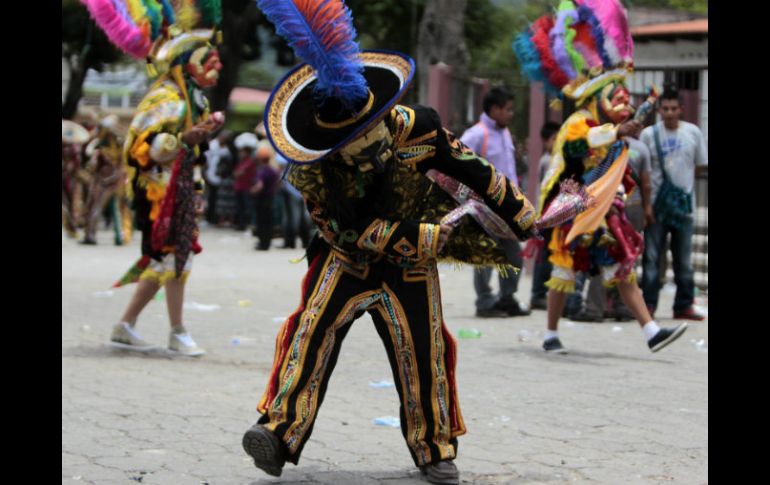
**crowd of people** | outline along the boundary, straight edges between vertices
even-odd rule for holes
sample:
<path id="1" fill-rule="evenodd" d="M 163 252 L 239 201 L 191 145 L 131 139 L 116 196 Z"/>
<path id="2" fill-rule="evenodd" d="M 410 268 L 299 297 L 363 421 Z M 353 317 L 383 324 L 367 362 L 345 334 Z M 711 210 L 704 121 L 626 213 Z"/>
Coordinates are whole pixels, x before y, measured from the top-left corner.
<path id="1" fill-rule="evenodd" d="M 312 235 L 313 227 L 301 196 L 283 177 L 287 164 L 286 160 L 276 153 L 266 137 L 264 127 L 261 123 L 251 132 L 236 133 L 223 131 L 211 141 L 205 154 L 206 160 L 203 177 L 206 182 L 205 189 L 206 206 L 205 218 L 208 223 L 214 226 L 242 231 L 249 229 L 256 238 L 255 249 L 268 250 L 275 234 L 283 238 L 282 248 L 296 248 L 298 237 L 302 248 L 306 248 Z"/>
<path id="2" fill-rule="evenodd" d="M 204 211 L 203 218 L 211 227 L 251 232 L 256 239 L 255 250 L 269 250 L 274 238 L 283 239 L 280 248 L 306 248 L 315 229 L 301 195 L 283 176 L 287 161 L 275 152 L 260 123 L 253 132 L 234 132 L 222 129 L 208 144 L 200 170 Z M 78 238 L 82 244 L 96 245 L 99 224 L 114 228 L 114 241 L 117 246 L 130 241 L 133 228 L 133 217 L 130 202 L 125 194 L 126 174 L 121 160 L 126 129 L 121 129 L 116 115 L 110 114 L 93 123 L 93 116 L 84 116 L 80 124 L 63 119 L 62 130 L 62 218 L 66 234 L 72 238 Z"/>

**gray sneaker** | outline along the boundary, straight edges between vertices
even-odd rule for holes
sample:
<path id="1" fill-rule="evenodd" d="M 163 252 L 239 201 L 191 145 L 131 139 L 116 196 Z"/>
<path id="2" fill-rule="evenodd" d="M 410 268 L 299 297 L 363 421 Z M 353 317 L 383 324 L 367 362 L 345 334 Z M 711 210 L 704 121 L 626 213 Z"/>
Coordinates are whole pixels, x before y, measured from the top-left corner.
<path id="1" fill-rule="evenodd" d="M 114 325 L 109 344 L 111 347 L 128 350 L 147 352 L 156 349 L 156 347 L 143 339 L 127 322 L 122 322 Z"/>
<path id="2" fill-rule="evenodd" d="M 177 334 L 172 331 L 169 337 L 169 343 L 168 347 L 169 351 L 183 355 L 192 357 L 204 355 L 207 351 L 197 346 L 189 333 L 185 332 L 186 333 Z"/>
<path id="3" fill-rule="evenodd" d="M 445 485 L 459 485 L 459 472 L 456 466 L 452 460 L 443 460 L 420 467 L 422 474 L 426 476 L 427 481 L 434 484 Z"/>

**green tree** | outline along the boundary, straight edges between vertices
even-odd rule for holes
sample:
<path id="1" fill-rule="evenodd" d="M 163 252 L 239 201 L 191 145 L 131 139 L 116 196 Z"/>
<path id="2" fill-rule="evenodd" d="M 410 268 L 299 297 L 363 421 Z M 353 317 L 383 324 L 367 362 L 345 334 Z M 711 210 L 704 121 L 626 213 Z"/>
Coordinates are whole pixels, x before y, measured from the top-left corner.
<path id="1" fill-rule="evenodd" d="M 631 0 L 627 2 L 630 8 L 637 6 L 668 8 L 696 13 L 704 14 L 708 14 L 708 0 Z"/>
<path id="2" fill-rule="evenodd" d="M 62 108 L 62 118 L 70 118 L 75 115 L 79 101 L 82 96 L 82 86 L 89 67 L 101 71 L 106 65 L 126 58 L 117 47 L 113 46 L 99 27 L 95 25 L 86 8 L 77 0 L 62 0 L 62 55 L 70 67 L 70 81 Z M 218 84 L 211 92 L 211 103 L 214 110 L 226 109 L 230 93 L 235 84 L 240 66 L 243 61 L 258 59 L 261 53 L 257 27 L 262 17 L 253 0 L 222 0 L 222 19 L 223 43 L 219 48 L 223 67 Z"/>
<path id="3" fill-rule="evenodd" d="M 261 45 L 257 32 L 257 28 L 262 18 L 254 0 L 222 0 L 222 17 L 221 28 L 223 35 L 223 42 L 218 48 L 223 67 L 220 73 L 217 85 L 211 89 L 210 96 L 211 107 L 212 111 L 223 111 L 227 109 L 230 95 L 237 82 L 239 70 L 243 62 L 260 59 L 261 53 Z"/>
<path id="4" fill-rule="evenodd" d="M 383 49 L 394 50 L 408 54 L 414 57 L 416 50 L 418 27 L 424 7 L 425 0 L 385 0 L 376 2 L 363 0 L 347 0 L 346 4 L 351 9 L 360 44 L 363 49 Z"/>
<path id="5" fill-rule="evenodd" d="M 515 37 L 526 29 L 528 25 L 541 16 L 553 10 L 555 3 L 550 0 L 531 0 L 527 2 L 510 2 L 497 5 L 488 0 L 469 0 L 465 21 L 466 36 L 471 54 L 471 62 L 470 71 L 472 76 L 488 79 L 492 85 L 503 85 L 512 90 L 515 96 L 514 103 L 514 117 L 511 129 L 516 139 L 522 139 L 526 135 L 528 128 L 529 82 L 521 72 L 520 65 L 512 49 L 512 43 Z"/>
<path id="6" fill-rule="evenodd" d="M 62 119 L 72 119 L 76 114 L 79 101 L 82 96 L 83 85 L 87 72 L 91 68 L 101 72 L 106 64 L 114 63 L 122 58 L 121 52 L 109 42 L 106 36 L 94 23 L 85 7 L 78 0 L 62 0 L 62 57 L 67 62 L 70 72 L 70 78 L 62 108 Z"/>

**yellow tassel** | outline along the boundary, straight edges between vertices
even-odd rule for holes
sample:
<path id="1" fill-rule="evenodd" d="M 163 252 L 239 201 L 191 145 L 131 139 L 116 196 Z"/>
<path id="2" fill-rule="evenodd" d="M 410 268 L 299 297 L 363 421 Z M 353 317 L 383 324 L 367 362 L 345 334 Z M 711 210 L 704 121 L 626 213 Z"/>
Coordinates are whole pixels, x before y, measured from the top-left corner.
<path id="1" fill-rule="evenodd" d="M 574 280 L 565 280 L 555 277 L 551 277 L 545 284 L 545 286 L 555 291 L 566 293 L 575 293 L 575 284 Z"/>
<path id="2" fill-rule="evenodd" d="M 518 274 L 521 270 L 521 269 L 512 265 L 508 264 L 497 264 L 496 269 L 503 278 L 507 278 L 509 276 L 509 272 L 513 271 L 513 274 Z"/>
<path id="3" fill-rule="evenodd" d="M 292 264 L 297 264 L 301 262 L 302 260 L 306 258 L 306 254 L 301 257 L 297 258 L 290 258 L 289 261 Z"/>
<path id="4" fill-rule="evenodd" d="M 217 45 L 221 45 L 223 42 L 223 34 L 221 30 L 217 30 L 216 35 L 216 41 Z"/>
<path id="5" fill-rule="evenodd" d="M 158 76 L 158 72 L 156 67 L 155 66 L 152 62 L 147 62 L 146 67 L 148 76 L 151 78 L 154 78 Z"/>
<path id="6" fill-rule="evenodd" d="M 635 270 L 631 270 L 625 281 L 632 284 L 637 284 L 637 274 Z M 620 282 L 617 278 L 613 278 L 608 281 L 603 281 L 603 286 L 606 288 L 614 288 Z"/>
<path id="7" fill-rule="evenodd" d="M 172 279 L 176 279 L 175 271 L 167 271 L 160 273 L 154 270 L 148 268 L 143 271 L 139 278 L 141 280 L 150 280 L 154 282 L 160 286 L 164 286 L 168 281 Z M 189 277 L 190 271 L 184 271 L 180 277 L 179 280 L 182 284 L 186 283 Z"/>
<path id="8" fill-rule="evenodd" d="M 549 108 L 554 111 L 560 111 L 564 108 L 563 107 L 562 101 L 558 98 L 554 98 L 549 104 Z"/>
<path id="9" fill-rule="evenodd" d="M 150 269 L 146 269 L 146 270 L 142 272 L 139 278 L 141 280 L 148 280 L 152 281 L 156 283 L 159 283 L 160 279 L 160 275 L 161 274 L 156 271 Z"/>

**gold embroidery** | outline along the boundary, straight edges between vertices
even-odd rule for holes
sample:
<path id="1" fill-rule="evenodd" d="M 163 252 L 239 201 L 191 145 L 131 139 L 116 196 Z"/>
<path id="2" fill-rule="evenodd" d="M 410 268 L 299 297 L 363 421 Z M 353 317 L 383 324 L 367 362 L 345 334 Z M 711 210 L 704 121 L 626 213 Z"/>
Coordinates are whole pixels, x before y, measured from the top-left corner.
<path id="1" fill-rule="evenodd" d="M 381 298 L 380 291 L 369 291 L 356 296 L 348 301 L 333 323 L 326 330 L 322 345 L 318 350 L 315 364 L 310 378 L 298 396 L 296 402 L 296 418 L 283 437 L 290 453 L 294 454 L 299 446 L 318 408 L 319 389 L 327 368 L 328 362 L 335 345 L 337 330 L 352 321 L 355 313 L 369 307 Z"/>
<path id="2" fill-rule="evenodd" d="M 407 426 L 406 441 L 416 456 L 418 464 L 426 464 L 431 462 L 431 453 L 425 439 L 427 424 L 422 409 L 420 386 L 419 378 L 413 341 L 405 311 L 395 295 L 387 284 L 383 283 L 384 294 L 377 307 L 385 321 L 391 323 L 388 327 L 393 346 L 402 387 L 402 404 L 407 420 Z"/>
<path id="3" fill-rule="evenodd" d="M 269 411 L 270 421 L 267 427 L 272 431 L 286 419 L 288 400 L 287 396 L 291 396 L 299 378 L 297 371 L 304 368 L 304 360 L 308 352 L 307 345 L 314 332 L 318 320 L 322 317 L 330 298 L 338 284 L 341 273 L 341 263 L 330 253 L 322 269 L 314 290 L 308 300 L 307 306 L 300 316 L 297 329 L 286 356 L 280 374 L 280 388 L 271 404 Z"/>
<path id="4" fill-rule="evenodd" d="M 383 253 L 388 242 L 400 224 L 400 222 L 393 223 L 389 221 L 380 219 L 376 219 L 363 233 L 357 242 L 357 247 L 361 248 Z"/>
<path id="5" fill-rule="evenodd" d="M 393 249 L 400 254 L 404 256 L 409 257 L 417 253 L 417 250 L 412 243 L 407 240 L 406 237 L 402 237 L 398 242 L 393 245 Z"/>
<path id="6" fill-rule="evenodd" d="M 451 426 L 449 414 L 449 385 L 447 374 L 442 327 L 443 322 L 438 271 L 435 265 L 431 265 L 426 271 L 428 296 L 430 333 L 431 367 L 432 380 L 434 384 L 431 388 L 432 406 L 434 426 L 433 441 L 439 450 L 441 459 L 453 459 L 456 453 L 453 446 L 449 442 L 451 435 Z"/>

